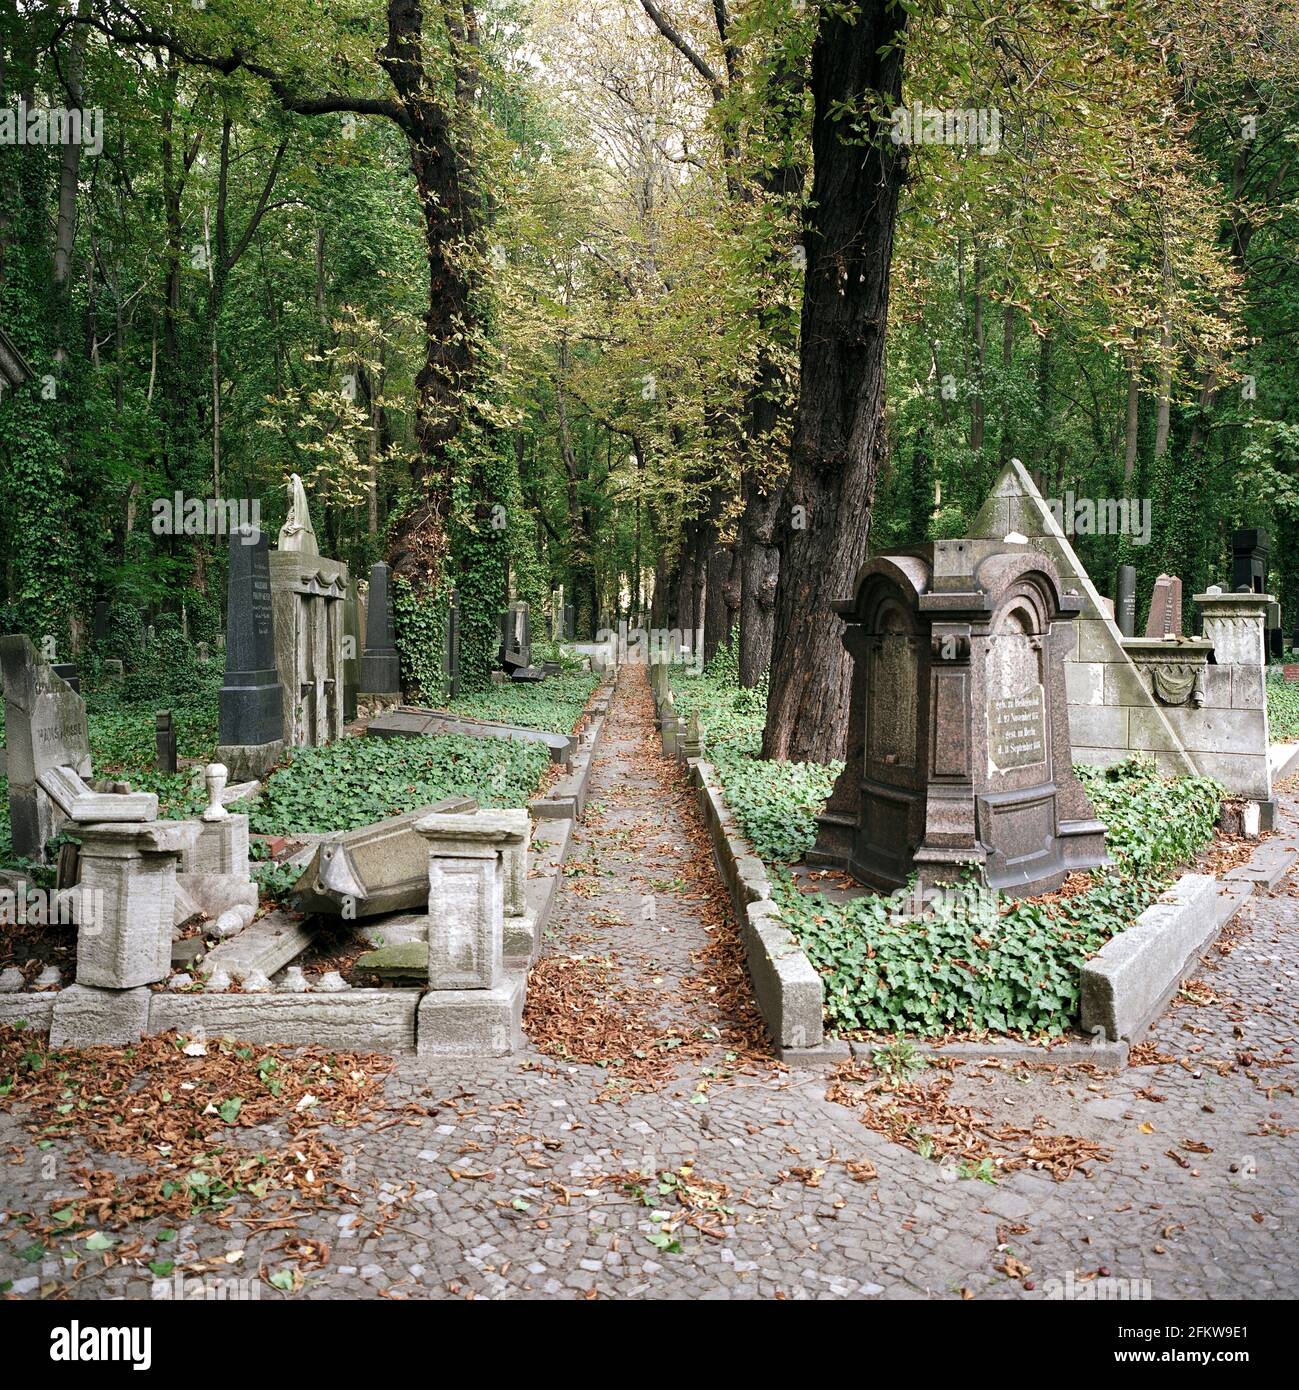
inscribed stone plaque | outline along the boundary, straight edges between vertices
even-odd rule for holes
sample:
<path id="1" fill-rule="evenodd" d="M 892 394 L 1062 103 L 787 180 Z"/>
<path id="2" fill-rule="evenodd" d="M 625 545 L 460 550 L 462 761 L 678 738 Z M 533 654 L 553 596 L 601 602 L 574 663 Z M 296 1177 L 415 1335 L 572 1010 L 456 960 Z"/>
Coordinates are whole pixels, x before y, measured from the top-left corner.
<path id="1" fill-rule="evenodd" d="M 1002 771 L 1043 763 L 1046 754 L 1044 693 L 1040 685 L 1016 695 L 992 698 L 988 702 L 989 759 L 992 769 Z"/>
<path id="2" fill-rule="evenodd" d="M 873 654 L 868 721 L 870 736 L 870 755 L 873 762 L 909 769 L 914 767 L 917 705 L 916 659 L 908 635 L 900 632 L 887 632 L 881 638 Z"/>

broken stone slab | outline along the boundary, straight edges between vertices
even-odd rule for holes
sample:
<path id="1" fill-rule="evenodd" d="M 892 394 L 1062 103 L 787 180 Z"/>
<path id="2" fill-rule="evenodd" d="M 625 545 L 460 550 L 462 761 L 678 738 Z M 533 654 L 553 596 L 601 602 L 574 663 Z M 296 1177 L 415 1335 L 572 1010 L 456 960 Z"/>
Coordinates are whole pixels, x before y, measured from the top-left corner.
<path id="1" fill-rule="evenodd" d="M 318 846 L 294 889 L 293 902 L 302 912 L 359 918 L 424 906 L 428 896 L 428 853 L 426 843 L 416 828 L 419 822 L 432 814 L 473 809 L 475 803 L 470 798 L 451 798 L 371 825 L 330 837 Z"/>
<path id="2" fill-rule="evenodd" d="M 176 863 L 181 853 L 192 843 L 196 830 L 190 822 L 159 821 L 136 824 L 102 823 L 80 827 L 80 877 L 78 903 L 77 982 L 83 985 L 122 990 L 163 980 L 169 973 L 175 900 Z"/>
<path id="3" fill-rule="evenodd" d="M 173 927 L 179 928 L 194 917 L 204 915 L 202 909 L 187 892 L 182 884 L 178 881 L 175 888 L 173 902 Z"/>
<path id="4" fill-rule="evenodd" d="M 386 945 L 365 953 L 357 958 L 356 969 L 375 973 L 384 979 L 399 983 L 417 985 L 427 982 L 429 966 L 429 950 L 427 941 L 414 940 L 398 944 Z"/>
<path id="5" fill-rule="evenodd" d="M 66 818 L 79 823 L 152 822 L 158 820 L 158 797 L 151 793 L 119 793 L 94 791 L 71 767 L 61 766 L 48 769 L 37 778 L 38 783 Z"/>
<path id="6" fill-rule="evenodd" d="M 209 953 L 205 961 L 206 969 L 213 978 L 218 971 L 232 978 L 243 978 L 249 971 L 257 970 L 268 976 L 275 974 L 309 946 L 314 935 L 300 920 L 282 911 L 273 911 L 235 936 L 222 942 Z"/>
<path id="7" fill-rule="evenodd" d="M 365 732 L 370 737 L 415 737 L 439 735 L 453 735 L 488 738 L 506 738 L 516 741 L 539 743 L 547 747 L 552 761 L 566 764 L 570 761 L 575 740 L 569 735 L 458 716 L 446 711 L 402 706 L 371 720 Z"/>
<path id="8" fill-rule="evenodd" d="M 1224 876 L 1225 881 L 1251 884 L 1255 892 L 1267 892 L 1275 888 L 1287 875 L 1299 859 L 1299 846 L 1291 842 L 1264 842 L 1256 849 L 1248 862 L 1229 871 Z"/>
<path id="9" fill-rule="evenodd" d="M 1137 922 L 1112 938 L 1099 953 L 1083 964 L 1080 976 L 1081 1022 L 1084 1033 L 1094 1033 L 1103 1028 L 1105 1039 L 1137 1041 L 1173 993 L 1183 974 L 1218 932 L 1218 883 L 1213 875 L 1186 874 L 1138 917 Z"/>
<path id="10" fill-rule="evenodd" d="M 227 912 L 243 906 L 255 912 L 258 905 L 257 885 L 245 875 L 211 872 L 184 872 L 177 875 L 177 884 L 208 918 L 215 920 Z"/>
<path id="11" fill-rule="evenodd" d="M 526 976 L 520 972 L 503 976 L 500 984 L 493 989 L 441 990 L 427 992 L 419 1002 L 416 1034 L 417 1052 L 423 1058 L 507 1055 L 521 1046 L 523 1039 L 521 1024 L 525 994 Z"/>
<path id="12" fill-rule="evenodd" d="M 366 990 L 355 989 L 333 994 L 279 992 L 254 996 L 234 994 L 171 995 L 159 992 L 152 995 L 148 1030 L 154 1034 L 175 1030 L 188 1035 L 200 1030 L 209 1037 L 226 1037 L 262 1044 L 317 1045 L 348 1050 L 408 1053 L 414 1050 L 418 992 L 389 989 Z"/>
<path id="13" fill-rule="evenodd" d="M 76 984 L 60 992 L 55 998 L 50 1031 L 50 1046 L 54 1048 L 128 1044 L 139 1041 L 147 1030 L 152 993 L 147 988 L 141 987 L 123 990 L 107 990 Z"/>
<path id="14" fill-rule="evenodd" d="M 360 926 L 358 932 L 375 950 L 387 946 L 396 946 L 412 942 L 427 943 L 428 919 L 426 912 L 398 913 Z"/>
<path id="15" fill-rule="evenodd" d="M 179 966 L 189 969 L 203 959 L 206 951 L 206 942 L 202 936 L 192 936 L 173 942 L 171 950 L 171 959 L 173 967 Z"/>

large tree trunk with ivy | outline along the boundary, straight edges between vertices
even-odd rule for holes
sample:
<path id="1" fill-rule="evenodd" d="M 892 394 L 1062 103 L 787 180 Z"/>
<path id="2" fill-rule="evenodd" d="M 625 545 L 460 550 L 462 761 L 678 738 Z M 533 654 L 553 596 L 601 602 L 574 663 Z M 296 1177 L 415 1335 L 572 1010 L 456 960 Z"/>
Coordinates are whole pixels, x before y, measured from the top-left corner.
<path id="1" fill-rule="evenodd" d="M 800 395 L 791 451 L 791 468 L 781 525 L 781 568 L 776 597 L 771 689 L 762 750 L 765 758 L 826 761 L 841 755 L 845 746 L 850 668 L 841 640 L 842 624 L 830 605 L 850 593 L 855 572 L 864 558 L 882 433 L 885 340 L 891 255 L 899 192 L 905 175 L 903 147 L 891 143 L 887 122 L 870 119 L 863 136 L 851 130 L 860 112 L 891 111 L 900 103 L 906 10 L 888 0 L 865 0 L 852 7 L 828 7 L 822 12 L 812 58 L 814 179 L 806 227 L 807 268 L 802 317 Z"/>

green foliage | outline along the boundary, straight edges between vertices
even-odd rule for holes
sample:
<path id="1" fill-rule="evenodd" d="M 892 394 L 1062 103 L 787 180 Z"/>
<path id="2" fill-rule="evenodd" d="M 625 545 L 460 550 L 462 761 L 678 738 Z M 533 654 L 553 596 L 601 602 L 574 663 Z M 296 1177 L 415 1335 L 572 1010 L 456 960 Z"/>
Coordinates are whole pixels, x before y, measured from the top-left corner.
<path id="1" fill-rule="evenodd" d="M 266 781 L 261 798 L 247 807 L 253 832 L 285 835 L 297 831 L 320 833 L 357 828 L 453 796 L 469 796 L 485 807 L 524 806 L 533 795 L 549 759 L 545 747 L 508 740 L 439 736 L 409 739 L 348 738 L 326 746 L 296 751 L 288 767 L 275 771 Z"/>
<path id="2" fill-rule="evenodd" d="M 1299 683 L 1292 683 L 1281 680 L 1269 680 L 1267 684 L 1267 703 L 1270 739 L 1278 743 L 1299 740 Z"/>
<path id="3" fill-rule="evenodd" d="M 1106 825 L 1106 846 L 1112 856 L 1122 861 L 1124 872 L 1135 874 L 1190 860 L 1211 838 L 1223 792 L 1221 786 L 1211 779 L 1200 777 L 1165 779 L 1159 775 L 1152 759 L 1138 755 L 1104 769 L 1082 766 L 1076 769 L 1099 819 Z"/>
<path id="4" fill-rule="evenodd" d="M 461 715 L 558 733 L 570 734 L 600 679 L 598 675 L 579 670 L 562 672 L 539 683 L 512 683 L 488 686 L 478 693 L 463 696 L 450 703 L 449 708 Z"/>
<path id="5" fill-rule="evenodd" d="M 416 702 L 441 704 L 444 685 L 442 669 L 447 601 L 444 593 L 419 593 L 403 576 L 395 576 L 392 587 L 393 616 L 401 662 L 402 686 Z"/>
<path id="6" fill-rule="evenodd" d="M 1168 781 L 1158 777 L 1149 763 L 1133 760 L 1102 773 L 1082 770 L 1099 816 L 1112 827 L 1108 842 L 1116 867 L 1095 873 L 1085 891 L 1057 901 L 1003 900 L 973 884 L 927 895 L 923 913 L 916 912 L 911 889 L 888 898 L 870 893 L 839 904 L 820 894 L 803 894 L 784 869 L 773 870 L 774 891 L 782 916 L 825 981 L 827 1024 L 839 1031 L 867 1030 L 936 1036 L 957 1031 L 1060 1035 L 1077 1020 L 1080 965 L 1116 934 L 1126 929 L 1161 892 L 1173 868 L 1211 840 L 1221 789 L 1203 777 Z"/>
<path id="7" fill-rule="evenodd" d="M 843 766 L 840 762 L 830 764 L 765 762 L 750 754 L 722 747 L 711 755 L 728 804 L 757 855 L 767 862 L 782 863 L 800 860 L 816 839 L 816 816 L 820 813 Z"/>

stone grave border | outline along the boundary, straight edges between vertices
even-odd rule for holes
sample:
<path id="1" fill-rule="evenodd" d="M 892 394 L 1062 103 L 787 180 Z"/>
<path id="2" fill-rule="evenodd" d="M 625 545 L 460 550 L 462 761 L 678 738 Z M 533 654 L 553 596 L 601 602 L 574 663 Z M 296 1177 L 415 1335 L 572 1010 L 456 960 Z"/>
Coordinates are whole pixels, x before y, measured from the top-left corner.
<path id="1" fill-rule="evenodd" d="M 687 766 L 712 843 L 715 862 L 726 887 L 738 925 L 757 1004 L 781 1060 L 790 1065 L 813 1066 L 845 1059 L 849 1054 L 847 1045 L 824 1036 L 824 989 L 822 979 L 779 916 L 764 865 L 742 837 L 710 761 L 688 754 L 679 724 L 664 716 L 665 701 L 656 682 L 651 681 L 656 720 L 660 727 L 664 754 Z"/>
<path id="2" fill-rule="evenodd" d="M 350 989 L 336 993 L 255 993 L 177 992 L 145 986 L 104 996 L 73 984 L 56 991 L 0 994 L 0 1026 L 23 1022 L 35 1033 L 56 1035 L 64 1047 L 128 1042 L 173 1030 L 189 1035 L 227 1036 L 264 1045 L 320 1045 L 349 1050 L 374 1050 L 412 1057 L 418 1053 L 418 1007 L 426 991 L 418 988 Z M 569 775 L 528 808 L 533 821 L 529 875 L 525 883 L 528 915 L 506 919 L 503 959 L 518 1013 L 522 1011 L 528 970 L 538 956 L 570 848 L 575 820 L 583 817 L 591 767 L 612 695 L 612 679 L 596 689 L 586 711 L 589 723 L 580 740 L 580 755 Z M 309 945 L 313 934 L 288 914 L 276 908 L 215 949 L 204 959 L 204 974 L 217 964 L 238 969 L 257 968 L 270 975 L 290 962 Z"/>
<path id="3" fill-rule="evenodd" d="M 592 769 L 607 719 L 615 682 L 612 676 L 607 677 L 594 691 L 583 716 L 588 722 L 581 735 L 574 737 L 574 747 L 565 775 L 559 779 L 540 797 L 530 802 L 528 809 L 535 820 L 584 820 Z"/>
<path id="4" fill-rule="evenodd" d="M 1272 891 L 1299 862 L 1299 831 L 1259 843 L 1249 860 L 1222 877 L 1185 872 L 1125 931 L 1084 964 L 1081 974 L 1081 1022 L 1092 1037 L 1036 1044 L 1009 1037 L 941 1044 L 912 1038 L 917 1054 L 933 1058 L 993 1059 L 1022 1064 L 1073 1065 L 1086 1063 L 1111 1073 L 1125 1069 L 1130 1046 L 1139 1041 L 1163 1012 L 1181 983 L 1252 894 Z M 808 1065 L 839 1060 L 848 1055 L 865 1059 L 892 1038 L 843 1041 L 825 1038 L 823 1030 L 823 987 L 821 978 L 780 918 L 764 866 L 739 831 L 710 761 L 687 755 L 678 727 L 663 731 L 664 753 L 688 766 L 710 834 L 716 860 L 740 926 L 757 1003 L 783 1062 Z M 655 689 L 656 719 L 663 720 L 663 701 Z"/>

